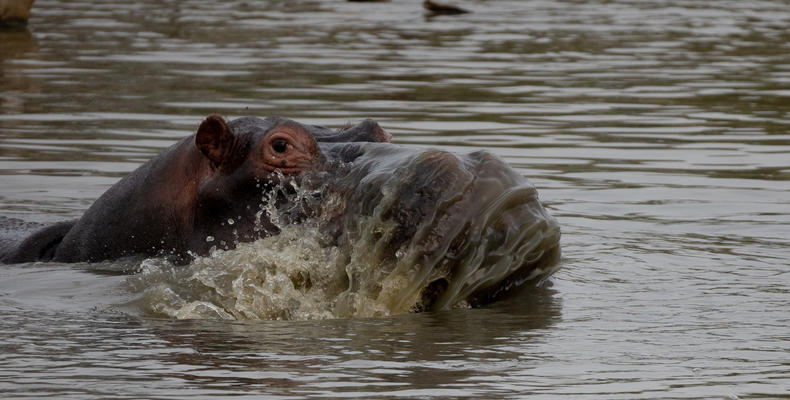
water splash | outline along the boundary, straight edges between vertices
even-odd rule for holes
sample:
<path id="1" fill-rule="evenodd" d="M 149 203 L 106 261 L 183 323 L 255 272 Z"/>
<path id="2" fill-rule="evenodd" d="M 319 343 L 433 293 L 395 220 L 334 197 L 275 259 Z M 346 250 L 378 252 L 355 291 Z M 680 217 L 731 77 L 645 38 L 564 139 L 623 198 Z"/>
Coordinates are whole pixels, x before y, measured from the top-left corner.
<path id="1" fill-rule="evenodd" d="M 320 319 L 333 317 L 333 299 L 346 288 L 345 272 L 341 266 L 342 257 L 337 248 L 323 244 L 315 225 L 287 225 L 280 234 L 249 243 L 240 243 L 235 250 L 215 250 L 207 257 L 197 257 L 189 266 L 176 266 L 162 259 L 148 259 L 143 263 L 140 273 L 129 278 L 127 282 L 133 291 L 142 293 L 136 302 L 145 312 L 157 316 L 183 319 L 188 318 L 235 319 Z"/>

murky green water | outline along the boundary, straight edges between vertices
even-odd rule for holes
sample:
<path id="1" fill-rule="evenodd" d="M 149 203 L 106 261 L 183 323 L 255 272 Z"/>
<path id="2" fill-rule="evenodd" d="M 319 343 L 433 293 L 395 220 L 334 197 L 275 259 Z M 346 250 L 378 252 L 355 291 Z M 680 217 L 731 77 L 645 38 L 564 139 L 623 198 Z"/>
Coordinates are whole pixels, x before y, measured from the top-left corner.
<path id="1" fill-rule="evenodd" d="M 151 318 L 132 306 L 127 277 L 94 273 L 84 265 L 17 265 L 0 267 L 0 391 L 2 397 L 111 398 L 331 397 L 454 398 L 790 398 L 790 29 L 790 8 L 785 1 L 476 1 L 458 2 L 474 13 L 456 17 L 427 17 L 417 0 L 365 4 L 341 1 L 115 2 L 37 0 L 27 33 L 0 32 L 0 215 L 47 223 L 78 216 L 110 185 L 180 137 L 193 132 L 204 115 L 284 115 L 303 122 L 336 127 L 368 117 L 376 118 L 398 144 L 461 151 L 485 148 L 503 157 L 537 186 L 543 201 L 562 224 L 564 264 L 548 285 L 486 307 L 380 318 L 303 321 L 185 321 Z"/>

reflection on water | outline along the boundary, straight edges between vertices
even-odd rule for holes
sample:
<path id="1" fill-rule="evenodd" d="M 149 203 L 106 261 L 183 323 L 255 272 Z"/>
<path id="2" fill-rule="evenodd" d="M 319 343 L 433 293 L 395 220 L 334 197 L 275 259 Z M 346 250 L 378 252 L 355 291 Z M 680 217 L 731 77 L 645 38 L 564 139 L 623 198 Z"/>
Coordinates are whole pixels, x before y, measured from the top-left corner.
<path id="1" fill-rule="evenodd" d="M 387 319 L 346 319 L 303 322 L 179 321 L 135 318 L 103 312 L 69 314 L 69 318 L 45 312 L 33 316 L 19 311 L 4 311 L 13 320 L 3 330 L 11 335 L 4 346 L 4 371 L 23 368 L 27 374 L 15 377 L 17 386 L 5 386 L 5 395 L 22 395 L 34 389 L 39 396 L 69 397 L 88 394 L 97 397 L 148 397 L 155 387 L 157 397 L 183 397 L 185 387 L 197 387 L 211 396 L 229 391 L 241 395 L 273 397 L 341 394 L 364 397 L 377 396 L 462 396 L 504 393 L 524 387 L 530 382 L 506 382 L 501 379 L 512 370 L 527 370 L 546 356 L 547 344 L 545 333 L 558 320 L 559 308 L 553 289 L 544 288 L 523 297 L 519 306 L 505 304 L 485 309 L 467 309 L 436 313 L 407 314 Z M 33 347 L 28 347 L 30 330 L 39 332 Z M 41 353 L 51 354 L 46 360 L 39 357 Z M 120 387 L 122 380 L 129 386 Z"/>
<path id="2" fill-rule="evenodd" d="M 790 12 L 785 1 L 649 2 L 611 1 L 536 1 L 456 2 L 474 12 L 463 16 L 427 18 L 418 1 L 363 3 L 336 1 L 209 2 L 201 0 L 162 3 L 37 0 L 27 33 L 0 32 L 0 214 L 46 223 L 78 216 L 108 186 L 175 140 L 193 131 L 204 115 L 284 115 L 304 122 L 335 127 L 367 117 L 375 118 L 404 146 L 434 146 L 460 153 L 483 147 L 503 157 L 537 186 L 543 200 L 562 225 L 564 264 L 550 288 L 522 294 L 487 308 L 399 316 L 386 319 L 243 323 L 149 319 L 125 305 L 130 299 L 123 278 L 60 265 L 11 266 L 0 269 L 0 347 L 0 391 L 16 396 L 32 392 L 66 398 L 225 396 L 488 397 L 617 398 L 773 398 L 790 396 L 787 325 L 790 200 L 790 62 Z"/>

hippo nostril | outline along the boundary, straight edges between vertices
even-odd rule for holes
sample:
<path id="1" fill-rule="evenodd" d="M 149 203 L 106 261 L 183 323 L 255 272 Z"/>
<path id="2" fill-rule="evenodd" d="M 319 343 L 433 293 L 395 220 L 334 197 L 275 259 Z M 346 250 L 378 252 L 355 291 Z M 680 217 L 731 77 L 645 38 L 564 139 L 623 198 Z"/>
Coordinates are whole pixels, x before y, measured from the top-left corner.
<path id="1" fill-rule="evenodd" d="M 275 152 L 280 153 L 284 153 L 287 149 L 288 143 L 286 140 L 282 139 L 277 139 L 272 142 L 272 148 Z"/>

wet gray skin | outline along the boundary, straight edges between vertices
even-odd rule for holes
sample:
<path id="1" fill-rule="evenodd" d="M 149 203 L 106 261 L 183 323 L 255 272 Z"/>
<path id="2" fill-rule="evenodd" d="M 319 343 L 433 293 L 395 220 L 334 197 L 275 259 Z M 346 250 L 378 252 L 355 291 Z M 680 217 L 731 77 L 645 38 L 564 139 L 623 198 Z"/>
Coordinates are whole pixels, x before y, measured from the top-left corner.
<path id="1" fill-rule="evenodd" d="M 31 261 L 92 262 L 131 256 L 165 256 L 181 262 L 210 254 L 213 249 L 231 250 L 238 244 L 278 234 L 283 225 L 311 220 L 325 236 L 327 245 L 336 246 L 349 258 L 363 259 L 347 269 L 349 292 L 394 299 L 393 309 L 429 310 L 480 304 L 496 299 L 527 281 L 544 278 L 556 270 L 559 257 L 559 225 L 540 204 L 535 187 L 495 155 L 482 150 L 461 155 L 434 149 L 407 148 L 388 143 L 391 136 L 371 119 L 337 131 L 276 117 L 243 117 L 227 123 L 219 116 L 209 116 L 192 136 L 183 139 L 115 184 L 91 206 L 81 219 L 48 226 L 8 247 L 1 259 L 10 263 Z M 354 274 L 364 274 L 367 279 L 356 279 Z"/>

